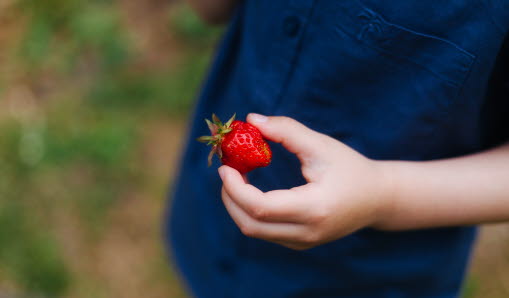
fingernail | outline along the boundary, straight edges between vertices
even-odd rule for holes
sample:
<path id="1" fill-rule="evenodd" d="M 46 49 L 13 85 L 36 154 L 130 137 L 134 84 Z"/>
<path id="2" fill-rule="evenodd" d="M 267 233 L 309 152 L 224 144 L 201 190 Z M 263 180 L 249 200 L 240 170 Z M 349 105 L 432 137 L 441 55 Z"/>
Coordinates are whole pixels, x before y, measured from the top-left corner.
<path id="1" fill-rule="evenodd" d="M 268 119 L 269 118 L 263 115 L 254 113 L 250 113 L 250 118 L 253 122 L 258 123 L 262 123 L 267 121 Z"/>

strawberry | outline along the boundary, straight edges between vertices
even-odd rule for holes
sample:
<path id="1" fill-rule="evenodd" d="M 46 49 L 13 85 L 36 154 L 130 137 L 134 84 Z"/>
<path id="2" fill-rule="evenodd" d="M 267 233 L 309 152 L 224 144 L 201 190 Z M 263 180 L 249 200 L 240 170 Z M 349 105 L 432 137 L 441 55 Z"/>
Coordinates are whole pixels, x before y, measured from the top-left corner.
<path id="1" fill-rule="evenodd" d="M 213 155 L 217 154 L 223 164 L 235 168 L 241 173 L 246 173 L 256 168 L 268 166 L 271 162 L 272 154 L 270 147 L 263 138 L 259 130 L 254 126 L 248 123 L 236 120 L 234 114 L 224 125 L 215 114 L 212 114 L 212 122 L 205 118 L 205 120 L 211 132 L 212 136 L 202 136 L 196 140 L 206 143 L 213 146 L 208 158 L 208 162 L 210 167 Z"/>

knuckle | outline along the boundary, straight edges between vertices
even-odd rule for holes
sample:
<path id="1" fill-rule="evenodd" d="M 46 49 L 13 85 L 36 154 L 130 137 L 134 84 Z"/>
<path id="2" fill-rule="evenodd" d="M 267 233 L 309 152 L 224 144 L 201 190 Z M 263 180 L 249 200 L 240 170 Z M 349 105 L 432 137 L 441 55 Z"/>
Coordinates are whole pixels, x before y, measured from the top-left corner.
<path id="1" fill-rule="evenodd" d="M 304 251 L 309 249 L 313 246 L 303 245 L 297 245 L 293 244 L 295 245 L 289 245 L 288 247 L 294 250 L 299 251 Z"/>
<path id="2" fill-rule="evenodd" d="M 282 122 L 286 122 L 293 121 L 293 119 L 289 117 L 285 116 L 278 116 L 275 118 Z"/>
<path id="3" fill-rule="evenodd" d="M 295 245 L 286 245 L 287 247 L 293 250 L 300 251 L 304 250 L 301 246 Z"/>
<path id="4" fill-rule="evenodd" d="M 302 246 L 296 243 L 292 243 L 282 242 L 283 243 L 278 243 L 281 245 L 290 249 L 295 250 L 300 250 L 301 247 Z"/>
<path id="5" fill-rule="evenodd" d="M 283 120 L 287 122 L 289 124 L 297 124 L 298 122 L 294 119 L 289 117 L 283 116 Z"/>
<path id="6" fill-rule="evenodd" d="M 258 220 L 262 220 L 266 218 L 268 215 L 267 210 L 263 207 L 255 207 L 257 208 L 253 208 L 251 214 L 253 217 L 254 218 Z"/>
<path id="7" fill-rule="evenodd" d="M 329 212 L 327 208 L 321 207 L 317 207 L 311 216 L 311 222 L 314 223 L 320 223 L 324 221 L 328 218 Z"/>
<path id="8" fill-rule="evenodd" d="M 242 233 L 243 234 L 248 237 L 255 237 L 256 233 L 254 227 L 250 225 L 244 224 L 243 225 L 239 227 Z"/>
<path id="9" fill-rule="evenodd" d="M 278 116 L 278 119 L 277 119 L 281 124 L 288 125 L 296 125 L 300 123 L 295 120 L 295 119 L 285 116 Z"/>
<path id="10" fill-rule="evenodd" d="M 320 238 L 319 234 L 315 232 L 309 232 L 302 236 L 301 243 L 303 246 L 310 247 L 314 246 L 319 242 Z"/>

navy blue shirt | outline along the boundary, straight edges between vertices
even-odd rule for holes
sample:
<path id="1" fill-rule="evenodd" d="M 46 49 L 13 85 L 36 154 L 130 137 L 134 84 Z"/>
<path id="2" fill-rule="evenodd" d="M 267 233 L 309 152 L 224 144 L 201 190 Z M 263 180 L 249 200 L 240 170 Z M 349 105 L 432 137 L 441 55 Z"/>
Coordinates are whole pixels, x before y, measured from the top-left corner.
<path id="1" fill-rule="evenodd" d="M 294 251 L 272 243 L 244 237 L 226 211 L 220 198 L 221 183 L 216 170 L 219 162 L 207 169 L 208 148 L 194 139 L 208 132 L 203 120 L 215 112 L 224 120 L 236 112 L 241 119 L 249 112 L 292 117 L 319 132 L 332 136 L 370 158 L 382 160 L 428 160 L 453 157 L 479 151 L 507 140 L 509 128 L 508 45 L 509 1 L 501 0 L 386 0 L 246 0 L 240 4 L 223 39 L 194 113 L 189 139 L 175 183 L 168 223 L 168 240 L 176 263 L 195 296 L 202 297 L 456 297 L 459 292 L 475 236 L 475 227 L 453 227 L 400 232 L 385 232 L 367 228 L 333 242 L 305 251 Z M 296 157 L 273 144 L 274 161 L 269 167 L 256 170 L 250 174 L 250 181 L 264 191 L 289 188 L 305 183 Z"/>

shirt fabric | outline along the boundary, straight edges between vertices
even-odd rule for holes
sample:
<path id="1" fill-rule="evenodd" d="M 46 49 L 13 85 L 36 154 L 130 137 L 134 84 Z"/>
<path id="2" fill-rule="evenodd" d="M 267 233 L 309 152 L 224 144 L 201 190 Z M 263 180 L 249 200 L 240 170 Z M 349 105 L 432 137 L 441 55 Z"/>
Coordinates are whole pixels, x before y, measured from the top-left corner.
<path id="1" fill-rule="evenodd" d="M 333 137 L 372 159 L 420 161 L 454 157 L 479 151 L 507 140 L 509 129 L 509 67 L 508 58 L 509 0 L 495 0 L 387 0 L 247 0 L 241 2 L 224 36 L 192 117 L 189 138 L 172 192 L 166 231 L 170 253 L 195 297 L 211 297 L 457 297 L 462 283 L 476 232 L 475 227 L 453 227 L 397 232 L 387 232 L 366 228 L 333 242 L 305 251 L 295 251 L 278 245 L 244 236 L 227 213 L 220 197 L 221 182 L 217 173 L 218 159 L 211 168 L 206 166 L 209 148 L 195 141 L 197 136 L 209 134 L 203 119 L 216 112 L 224 121 L 236 112 L 240 120 L 249 112 L 289 116 L 317 131 Z M 249 176 L 251 183 L 263 190 L 284 189 L 304 184 L 297 158 L 276 144 L 272 144 L 274 160 L 269 167 L 255 170 Z"/>

